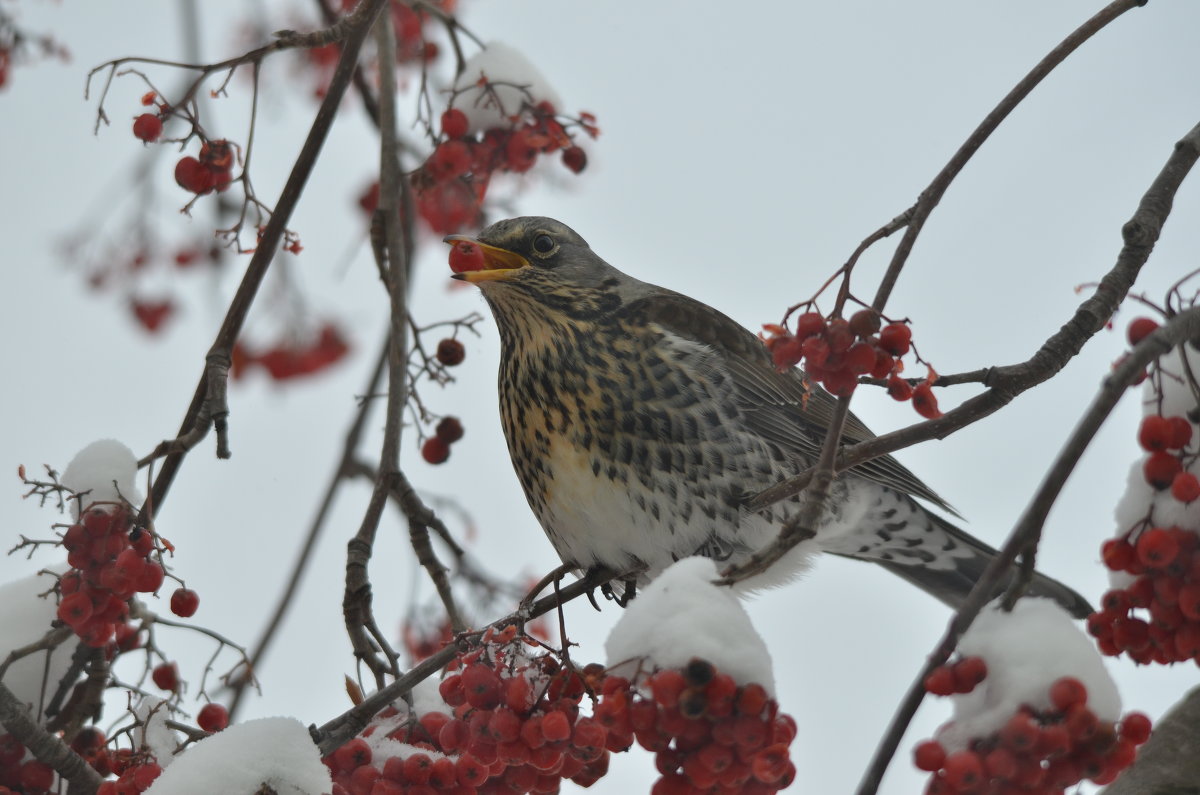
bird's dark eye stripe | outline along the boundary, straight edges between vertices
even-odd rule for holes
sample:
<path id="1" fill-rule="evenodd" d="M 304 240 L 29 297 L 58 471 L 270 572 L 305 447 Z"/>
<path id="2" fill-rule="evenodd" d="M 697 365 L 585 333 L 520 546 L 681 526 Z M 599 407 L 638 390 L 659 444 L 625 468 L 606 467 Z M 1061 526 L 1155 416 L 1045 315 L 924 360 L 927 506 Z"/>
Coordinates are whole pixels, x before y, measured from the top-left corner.
<path id="1" fill-rule="evenodd" d="M 540 234 L 533 239 L 533 248 L 536 252 L 545 254 L 553 250 L 555 246 L 555 242 L 551 236 L 544 234 Z"/>

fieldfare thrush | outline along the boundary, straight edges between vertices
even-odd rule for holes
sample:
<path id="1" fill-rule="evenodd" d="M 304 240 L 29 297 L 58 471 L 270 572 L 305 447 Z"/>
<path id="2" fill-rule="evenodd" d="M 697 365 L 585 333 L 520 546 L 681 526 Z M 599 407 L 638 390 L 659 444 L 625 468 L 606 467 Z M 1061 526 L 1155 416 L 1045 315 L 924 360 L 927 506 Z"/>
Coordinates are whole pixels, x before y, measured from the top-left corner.
<path id="1" fill-rule="evenodd" d="M 681 557 L 700 555 L 736 565 L 770 542 L 799 503 L 798 496 L 755 513 L 744 507 L 748 498 L 814 464 L 836 401 L 820 387 L 809 386 L 801 369 L 778 372 L 763 342 L 721 312 L 679 293 L 637 280 L 603 261 L 570 227 L 547 217 L 522 217 L 496 222 L 474 238 L 452 234 L 447 243 L 474 242 L 483 253 L 483 268 L 454 275 L 479 287 L 495 316 L 502 343 L 499 383 L 501 419 L 513 465 L 532 509 L 564 563 L 581 571 L 600 566 L 622 572 L 642 565 L 647 580 Z M 953 606 L 963 600 L 996 551 L 922 506 L 914 497 L 953 513 L 947 503 L 889 455 L 853 468 L 833 480 L 828 507 L 813 539 L 803 542 L 769 570 L 745 581 L 751 589 L 781 581 L 803 568 L 816 550 L 875 562 Z M 1065 585 L 1037 573 L 1027 592 L 1054 598 L 1077 617 L 1092 611 L 1086 600 Z M 871 438 L 872 433 L 852 414 L 843 433 L 849 443 Z"/>

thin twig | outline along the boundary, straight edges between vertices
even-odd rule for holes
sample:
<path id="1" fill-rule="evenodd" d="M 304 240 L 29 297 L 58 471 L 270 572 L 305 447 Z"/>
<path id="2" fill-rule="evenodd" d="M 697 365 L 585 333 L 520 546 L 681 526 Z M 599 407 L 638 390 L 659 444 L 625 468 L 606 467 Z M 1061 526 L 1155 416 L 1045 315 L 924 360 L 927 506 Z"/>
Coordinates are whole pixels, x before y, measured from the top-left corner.
<path id="1" fill-rule="evenodd" d="M 155 510 L 160 509 L 185 454 L 207 433 L 210 419 L 223 438 L 228 407 L 224 400 L 225 384 L 231 362 L 231 351 L 268 268 L 283 238 L 287 223 L 299 200 L 335 117 L 357 63 L 363 41 L 387 0 L 363 0 L 353 16 L 356 26 L 349 31 L 342 43 L 342 52 L 326 94 L 272 214 L 264 228 L 262 237 L 207 357 L 207 362 L 181 427 L 179 438 L 161 443 L 159 448 L 165 460 L 152 490 L 152 504 Z M 139 517 L 139 523 L 147 522 L 151 515 Z M 219 453 L 224 445 L 219 442 Z"/>

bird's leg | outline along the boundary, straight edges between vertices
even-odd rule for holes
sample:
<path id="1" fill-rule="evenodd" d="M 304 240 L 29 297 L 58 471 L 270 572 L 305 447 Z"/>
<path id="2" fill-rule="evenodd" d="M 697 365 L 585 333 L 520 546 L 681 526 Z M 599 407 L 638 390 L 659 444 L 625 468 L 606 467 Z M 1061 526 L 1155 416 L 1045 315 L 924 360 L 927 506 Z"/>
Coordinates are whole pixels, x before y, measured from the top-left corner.
<path id="1" fill-rule="evenodd" d="M 631 577 L 624 578 L 624 588 L 621 596 L 616 599 L 617 603 L 621 608 L 625 608 L 636 596 L 636 577 Z"/>

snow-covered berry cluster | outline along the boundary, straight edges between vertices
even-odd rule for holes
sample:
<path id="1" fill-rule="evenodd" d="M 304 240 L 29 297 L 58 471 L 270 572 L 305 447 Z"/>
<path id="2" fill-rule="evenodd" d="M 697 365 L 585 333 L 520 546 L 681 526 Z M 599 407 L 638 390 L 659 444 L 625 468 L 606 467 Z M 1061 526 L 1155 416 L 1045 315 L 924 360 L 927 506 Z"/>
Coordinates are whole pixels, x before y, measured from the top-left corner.
<path id="1" fill-rule="evenodd" d="M 1052 683 L 1046 696 L 1050 706 L 1041 710 L 1024 703 L 995 731 L 981 737 L 971 738 L 967 747 L 950 751 L 938 740 L 923 741 L 913 750 L 916 768 L 932 773 L 926 795 L 963 795 L 978 793 L 1029 793 L 1033 795 L 1059 795 L 1085 778 L 1099 784 L 1109 783 L 1136 758 L 1136 746 L 1148 740 L 1151 721 L 1140 713 L 1131 713 L 1118 723 L 1102 720 L 1087 705 L 1087 688 L 1075 677 L 1061 677 Z"/>
<path id="2" fill-rule="evenodd" d="M 941 415 L 932 388 L 936 375 L 931 369 L 927 378 L 914 386 L 900 375 L 904 369 L 902 359 L 912 348 L 911 328 L 897 321 L 883 326 L 881 316 L 870 308 L 857 311 L 849 320 L 839 317 L 826 317 L 815 311 L 804 312 L 796 318 L 793 332 L 783 325 L 765 324 L 763 337 L 776 367 L 782 372 L 801 363 L 809 377 L 823 385 L 834 396 L 848 396 L 855 391 L 860 375 L 886 380 L 888 393 L 898 401 L 912 401 L 915 410 L 923 417 L 935 418 Z"/>
<path id="3" fill-rule="evenodd" d="M 931 739 L 916 746 L 914 756 L 916 768 L 931 773 L 926 795 L 1059 795 L 1085 778 L 1095 783 L 1109 783 L 1135 760 L 1136 748 L 1150 736 L 1150 721 L 1143 714 L 1129 713 L 1122 719 L 1119 695 L 1099 653 L 1067 612 L 1050 599 L 1026 597 L 1007 609 L 999 601 L 986 608 L 959 642 L 959 660 L 935 669 L 925 680 L 926 691 L 950 698 L 955 714 Z"/>
<path id="4" fill-rule="evenodd" d="M 136 593 L 152 593 L 161 588 L 165 575 L 155 537 L 147 528 L 135 526 L 133 513 L 125 503 L 91 503 L 82 513 L 79 521 L 68 527 L 62 539 L 70 568 L 59 580 L 60 599 L 57 615 L 88 645 L 99 648 L 113 641 L 123 650 L 137 646 L 136 628 L 125 623 L 129 615 L 129 599 Z"/>
<path id="5" fill-rule="evenodd" d="M 397 795 L 401 793 L 556 793 L 565 778 L 587 787 L 607 772 L 611 735 L 597 719 L 580 715 L 580 703 L 587 689 L 585 676 L 549 654 L 531 655 L 526 640 L 512 625 L 501 631 L 487 630 L 482 647 L 457 658 L 458 670 L 442 679 L 432 703 L 416 700 L 414 712 L 404 705 L 383 710 L 361 736 L 345 744 L 325 760 L 333 775 L 335 795 Z"/>
<path id="6" fill-rule="evenodd" d="M 572 129 L 577 128 L 594 137 L 598 132 L 593 115 L 582 112 L 578 118 L 561 117 L 549 100 L 526 102 L 508 116 L 508 122 L 473 132 L 470 119 L 462 109 L 451 107 L 440 116 L 440 134 L 436 147 L 413 178 L 418 213 L 435 233 L 447 234 L 475 224 L 491 179 L 495 174 L 528 172 L 541 156 L 561 151 L 563 165 L 575 174 L 586 167 L 586 153 L 574 141 Z M 486 91 L 491 89 L 484 79 L 478 86 Z"/>
<path id="7" fill-rule="evenodd" d="M 1132 471 L 1126 493 L 1118 505 L 1119 535 L 1102 543 L 1101 555 L 1114 587 L 1102 597 L 1099 611 L 1089 616 L 1087 625 L 1101 652 L 1108 655 L 1125 655 L 1139 664 L 1200 661 L 1200 477 L 1200 461 L 1196 451 L 1195 400 L 1187 375 L 1195 364 L 1176 359 L 1156 362 L 1150 369 L 1146 388 L 1146 414 L 1138 427 L 1137 440 L 1145 455 Z M 1130 343 L 1135 345 L 1159 327 L 1153 319 L 1143 317 L 1132 320 L 1127 331 Z"/>
<path id="8" fill-rule="evenodd" d="M 137 753 L 130 749 L 116 749 L 108 746 L 104 732 L 96 727 L 88 726 L 81 729 L 70 743 L 70 748 L 103 777 L 116 776 L 99 784 L 96 795 L 135 795 L 148 789 L 163 770 L 148 752 Z M 57 777 L 51 766 L 33 758 L 22 744 L 9 734 L 0 735 L 0 795 L 41 795 L 55 791 Z"/>
<path id="9" fill-rule="evenodd" d="M 717 670 L 711 663 L 696 658 L 681 669 L 669 668 L 648 672 L 631 680 L 618 676 L 606 676 L 593 718 L 609 732 L 610 747 L 627 747 L 634 741 L 654 754 L 660 777 L 651 788 L 652 795 L 690 795 L 694 793 L 740 793 L 754 795 L 773 793 L 790 785 L 797 773 L 787 750 L 797 731 L 796 722 L 789 716 L 778 713 L 778 705 L 761 684 L 752 683 L 741 686 L 729 675 Z"/>

